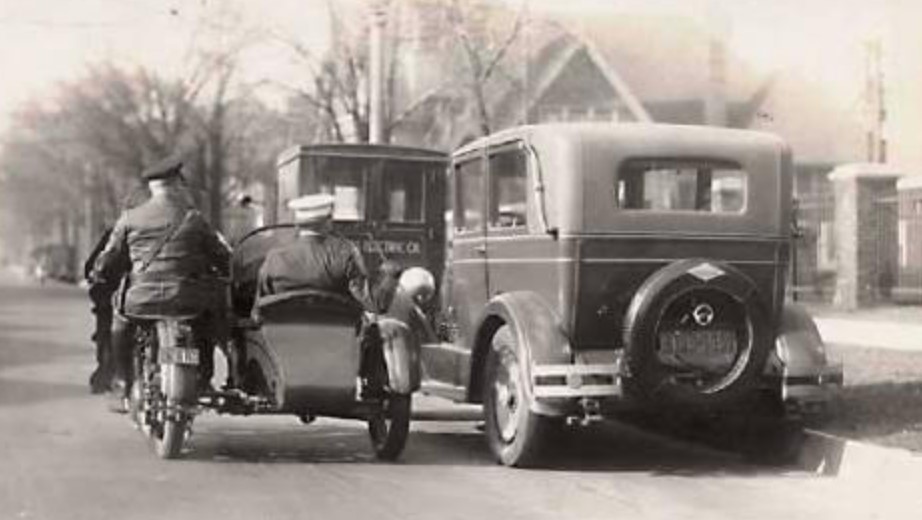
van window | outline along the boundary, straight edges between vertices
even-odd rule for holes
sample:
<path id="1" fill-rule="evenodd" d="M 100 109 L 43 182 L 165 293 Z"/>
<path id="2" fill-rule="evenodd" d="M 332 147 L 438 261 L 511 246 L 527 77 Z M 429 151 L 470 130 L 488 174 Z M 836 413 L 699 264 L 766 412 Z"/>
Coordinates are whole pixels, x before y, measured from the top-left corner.
<path id="1" fill-rule="evenodd" d="M 325 157 L 321 156 L 313 158 L 310 162 L 310 169 L 304 172 L 308 178 L 301 180 L 302 195 L 310 193 L 326 193 L 334 196 L 335 200 L 334 213 L 334 219 L 344 221 L 363 221 L 366 216 L 366 181 L 372 164 L 368 160 L 337 157 Z"/>
<path id="2" fill-rule="evenodd" d="M 624 163 L 616 178 L 616 204 L 618 208 L 632 210 L 667 211 L 684 211 L 718 213 L 741 213 L 745 211 L 747 192 L 747 174 L 738 164 L 720 161 L 698 160 L 629 160 Z"/>
<path id="3" fill-rule="evenodd" d="M 457 164 L 455 168 L 455 179 L 457 183 L 457 191 L 458 197 L 455 215 L 455 228 L 461 231 L 472 231 L 482 229 L 484 219 L 483 214 L 484 190 L 482 160 L 477 158 Z"/>
<path id="4" fill-rule="evenodd" d="M 418 223 L 424 221 L 425 192 L 424 188 L 427 173 L 433 166 L 416 161 L 399 161 L 389 160 L 384 162 L 383 171 L 384 197 L 384 214 L 386 221 L 396 223 Z"/>
<path id="5" fill-rule="evenodd" d="M 527 226 L 527 179 L 526 175 L 527 167 L 527 157 L 522 149 L 510 149 L 492 154 L 489 158 L 489 166 L 491 187 L 490 194 L 489 228 L 500 228 L 523 227 Z"/>

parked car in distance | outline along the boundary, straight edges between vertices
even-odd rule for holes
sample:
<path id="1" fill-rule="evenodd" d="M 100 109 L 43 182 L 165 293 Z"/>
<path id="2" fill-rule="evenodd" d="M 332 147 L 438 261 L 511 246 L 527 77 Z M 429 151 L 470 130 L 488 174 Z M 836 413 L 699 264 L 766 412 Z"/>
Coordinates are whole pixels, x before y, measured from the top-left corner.
<path id="1" fill-rule="evenodd" d="M 549 430 L 563 424 L 634 413 L 688 413 L 703 417 L 752 412 L 754 402 L 770 402 L 780 417 L 812 410 L 826 401 L 842 380 L 842 367 L 830 364 L 811 317 L 800 307 L 784 300 L 790 259 L 792 162 L 789 148 L 776 136 L 749 131 L 689 126 L 584 123 L 527 126 L 506 130 L 471 143 L 454 152 L 448 177 L 450 232 L 444 243 L 444 269 L 437 278 L 420 267 L 406 270 L 392 312 L 411 325 L 420 341 L 423 390 L 462 402 L 484 403 L 486 437 L 497 460 L 509 466 L 531 465 L 546 447 Z"/>

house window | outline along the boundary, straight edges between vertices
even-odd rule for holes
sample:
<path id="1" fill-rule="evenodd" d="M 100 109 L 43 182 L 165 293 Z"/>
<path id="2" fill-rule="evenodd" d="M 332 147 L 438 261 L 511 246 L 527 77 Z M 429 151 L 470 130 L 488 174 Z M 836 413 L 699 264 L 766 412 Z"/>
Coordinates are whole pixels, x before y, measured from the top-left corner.
<path id="1" fill-rule="evenodd" d="M 527 226 L 527 218 L 526 167 L 527 161 L 525 153 L 519 148 L 502 151 L 492 154 L 489 159 L 489 167 L 491 183 L 490 199 L 489 228 L 510 228 Z"/>
<path id="2" fill-rule="evenodd" d="M 591 115 L 590 119 L 594 121 L 604 122 L 616 120 L 616 114 L 612 109 L 608 108 L 596 108 L 591 111 Z"/>
<path id="3" fill-rule="evenodd" d="M 566 107 L 562 106 L 542 106 L 539 110 L 539 122 L 544 123 L 564 122 L 568 120 L 568 112 Z"/>

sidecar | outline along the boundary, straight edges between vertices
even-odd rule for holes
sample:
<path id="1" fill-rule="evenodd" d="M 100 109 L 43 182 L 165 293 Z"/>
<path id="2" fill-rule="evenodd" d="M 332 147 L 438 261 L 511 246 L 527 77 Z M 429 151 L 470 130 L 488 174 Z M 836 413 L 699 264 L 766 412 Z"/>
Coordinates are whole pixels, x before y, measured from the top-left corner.
<path id="1" fill-rule="evenodd" d="M 255 298 L 256 279 L 259 267 L 271 247 L 296 239 L 289 225 L 276 225 L 256 230 L 237 245 L 233 261 L 232 294 L 233 312 L 232 347 L 229 359 L 229 389 L 216 395 L 209 405 L 220 412 L 236 414 L 270 413 L 295 415 L 308 423 L 319 415 L 367 421 L 375 454 L 382 459 L 395 459 L 403 450 L 408 434 L 412 394 L 419 386 L 418 361 L 418 350 L 408 329 L 400 320 L 367 313 L 351 299 L 323 291 L 301 290 Z"/>

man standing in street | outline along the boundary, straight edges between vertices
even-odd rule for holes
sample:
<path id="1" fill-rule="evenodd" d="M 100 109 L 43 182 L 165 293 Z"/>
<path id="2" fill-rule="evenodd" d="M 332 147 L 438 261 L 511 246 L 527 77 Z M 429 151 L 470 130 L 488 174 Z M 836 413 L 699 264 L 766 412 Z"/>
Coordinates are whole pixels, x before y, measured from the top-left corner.
<path id="1" fill-rule="evenodd" d="M 229 247 L 194 206 L 182 175 L 182 160 L 177 156 L 172 156 L 155 164 L 143 172 L 142 177 L 147 183 L 152 198 L 139 206 L 126 211 L 120 216 L 104 249 L 98 257 L 93 269 L 93 279 L 105 283 L 127 277 L 119 296 L 119 315 L 115 318 L 113 332 L 113 358 L 119 399 L 123 403 L 131 384 L 132 346 L 134 327 L 131 318 L 190 315 L 201 316 L 194 323 L 201 353 L 200 380 L 204 391 L 210 390 L 210 380 L 213 374 L 213 339 L 223 337 L 217 326 L 223 310 L 220 297 L 224 294 L 217 276 L 228 276 L 230 256 Z"/>
<path id="2" fill-rule="evenodd" d="M 98 394 L 110 391 L 114 372 L 112 345 L 113 301 L 113 296 L 117 290 L 120 280 L 97 280 L 93 278 L 93 269 L 98 257 L 108 242 L 112 232 L 113 227 L 108 227 L 96 244 L 84 264 L 84 277 L 88 284 L 88 291 L 92 306 L 91 310 L 95 318 L 95 328 L 91 338 L 95 345 L 97 366 L 90 376 L 89 382 L 92 394 Z M 124 209 L 130 209 L 144 202 L 149 197 L 146 188 L 135 190 L 129 194 L 123 205 Z M 122 270 L 126 271 L 131 267 L 126 265 Z"/>

